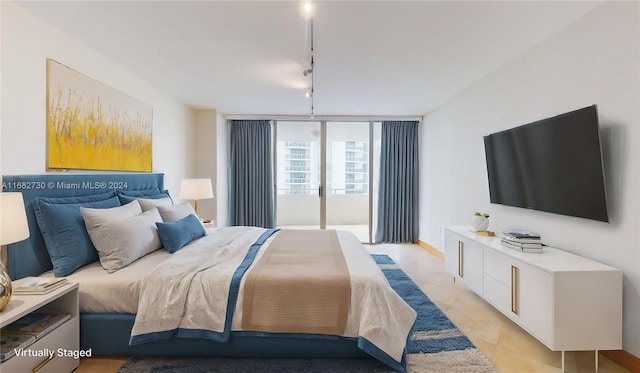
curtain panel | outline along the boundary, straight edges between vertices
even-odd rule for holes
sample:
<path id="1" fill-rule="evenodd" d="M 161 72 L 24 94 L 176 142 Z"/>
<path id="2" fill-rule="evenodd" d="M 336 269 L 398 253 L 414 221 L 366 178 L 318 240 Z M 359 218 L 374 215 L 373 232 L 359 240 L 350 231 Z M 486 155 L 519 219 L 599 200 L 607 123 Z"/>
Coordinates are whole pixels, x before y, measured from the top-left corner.
<path id="1" fill-rule="evenodd" d="M 383 121 L 381 131 L 380 179 L 379 184 L 377 227 L 376 231 L 375 242 L 409 242 L 414 243 L 418 242 L 419 224 L 419 174 L 418 121 Z"/>
<path id="2" fill-rule="evenodd" d="M 231 120 L 230 139 L 229 212 L 230 225 L 239 226 L 254 226 L 271 228 L 275 226 L 272 162 L 271 120 Z"/>

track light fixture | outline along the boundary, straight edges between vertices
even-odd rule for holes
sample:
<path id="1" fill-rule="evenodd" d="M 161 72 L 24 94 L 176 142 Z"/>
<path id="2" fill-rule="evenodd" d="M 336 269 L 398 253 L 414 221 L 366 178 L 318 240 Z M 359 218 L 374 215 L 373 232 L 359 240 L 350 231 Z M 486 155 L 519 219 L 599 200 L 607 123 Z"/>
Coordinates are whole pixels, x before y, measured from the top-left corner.
<path id="1" fill-rule="evenodd" d="M 307 1 L 304 6 L 305 12 L 309 15 L 310 29 L 310 67 L 302 72 L 304 76 L 310 76 L 311 81 L 310 84 L 310 91 L 306 92 L 305 96 L 310 99 L 311 110 L 310 111 L 310 118 L 314 117 L 314 65 L 314 44 L 313 21 L 313 1 Z"/>

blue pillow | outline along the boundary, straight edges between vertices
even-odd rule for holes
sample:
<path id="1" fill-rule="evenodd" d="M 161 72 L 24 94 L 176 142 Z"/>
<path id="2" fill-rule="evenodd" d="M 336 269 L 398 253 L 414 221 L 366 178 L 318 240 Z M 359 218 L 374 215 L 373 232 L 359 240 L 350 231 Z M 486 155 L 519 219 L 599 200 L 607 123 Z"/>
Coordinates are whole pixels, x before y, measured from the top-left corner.
<path id="1" fill-rule="evenodd" d="M 148 199 L 158 199 L 170 197 L 168 190 L 161 192 L 157 189 L 152 189 L 140 191 L 118 191 L 118 198 L 120 199 L 120 203 L 123 205 L 127 204 L 139 198 Z"/>
<path id="2" fill-rule="evenodd" d="M 206 233 L 204 228 L 200 221 L 193 213 L 184 218 L 174 222 L 156 222 L 160 239 L 165 249 L 171 253 L 175 252 L 179 249 L 192 241 L 205 235 Z"/>
<path id="3" fill-rule="evenodd" d="M 83 266 L 98 260 L 98 254 L 86 230 L 83 218 L 80 212 L 80 207 L 107 208 L 121 206 L 115 192 L 80 197 L 54 198 L 36 197 L 33 201 L 35 215 L 53 266 L 53 271 L 56 277 L 66 276 Z"/>

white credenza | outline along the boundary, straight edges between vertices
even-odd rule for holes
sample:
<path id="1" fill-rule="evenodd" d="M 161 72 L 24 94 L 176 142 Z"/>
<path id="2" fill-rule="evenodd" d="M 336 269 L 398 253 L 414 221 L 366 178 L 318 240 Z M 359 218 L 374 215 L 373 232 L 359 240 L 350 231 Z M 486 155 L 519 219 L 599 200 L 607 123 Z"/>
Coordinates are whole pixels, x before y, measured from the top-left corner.
<path id="1" fill-rule="evenodd" d="M 553 351 L 572 351 L 595 350 L 597 355 L 597 350 L 617 350 L 622 348 L 622 288 L 623 274 L 621 270 L 568 252 L 545 246 L 542 253 L 523 253 L 500 245 L 500 237 L 479 236 L 472 232 L 470 226 L 446 227 L 444 238 L 445 268 L 468 287 L 528 332 Z M 562 364 L 564 369 L 564 352 Z"/>

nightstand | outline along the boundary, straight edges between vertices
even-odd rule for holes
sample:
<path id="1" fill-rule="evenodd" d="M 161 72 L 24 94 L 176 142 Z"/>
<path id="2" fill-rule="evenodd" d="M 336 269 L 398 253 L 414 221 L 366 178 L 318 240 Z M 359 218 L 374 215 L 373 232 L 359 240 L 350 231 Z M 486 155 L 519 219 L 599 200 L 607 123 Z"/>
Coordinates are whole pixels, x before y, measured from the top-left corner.
<path id="1" fill-rule="evenodd" d="M 215 221 L 213 220 L 209 220 L 211 221 L 203 222 L 204 227 L 207 228 L 214 228 L 215 226 Z"/>
<path id="2" fill-rule="evenodd" d="M 9 303 L 0 314 L 0 327 L 3 327 L 30 313 L 38 311 L 51 311 L 57 313 L 69 313 L 72 317 L 45 335 L 39 338 L 25 349 L 30 352 L 23 356 L 14 355 L 0 364 L 0 371 L 16 373 L 27 372 L 41 373 L 54 372 L 70 372 L 79 366 L 79 358 L 74 358 L 79 352 L 79 324 L 78 283 L 69 283 L 47 294 L 21 295 L 14 294 Z M 21 284 L 22 279 L 13 282 L 14 289 Z M 53 357 L 43 357 L 47 352 L 52 352 Z"/>

